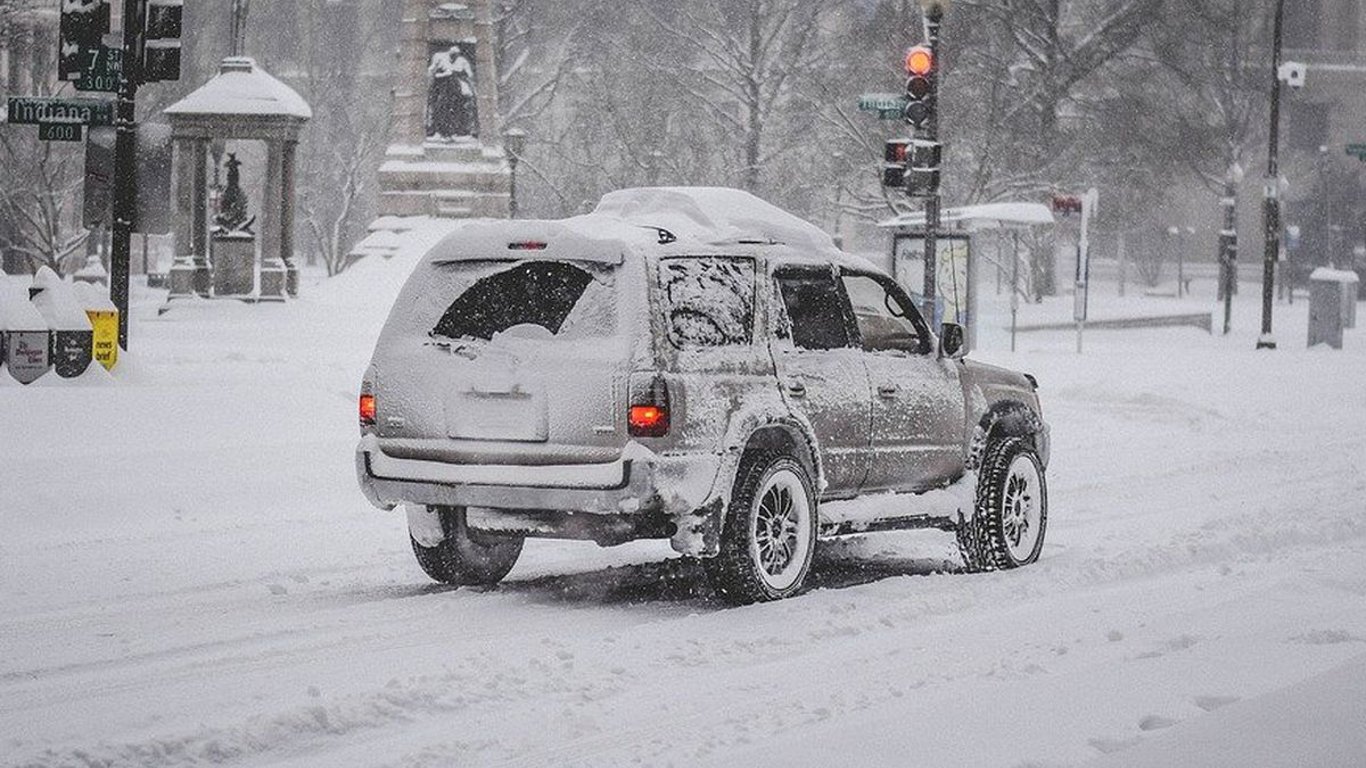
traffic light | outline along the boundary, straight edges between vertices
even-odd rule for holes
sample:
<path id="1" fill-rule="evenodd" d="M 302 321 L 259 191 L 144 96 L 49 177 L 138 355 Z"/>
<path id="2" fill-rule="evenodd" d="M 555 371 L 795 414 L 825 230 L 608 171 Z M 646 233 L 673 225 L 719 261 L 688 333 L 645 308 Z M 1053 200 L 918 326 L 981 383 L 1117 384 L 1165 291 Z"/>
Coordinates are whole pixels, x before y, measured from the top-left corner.
<path id="1" fill-rule="evenodd" d="M 79 79 L 84 68 L 90 65 L 94 55 L 102 46 L 104 37 L 111 30 L 111 0 L 63 0 L 61 6 L 58 75 L 61 81 L 73 81 Z"/>
<path id="2" fill-rule="evenodd" d="M 905 179 L 905 187 L 908 195 L 912 197 L 932 197 L 938 194 L 941 178 L 942 144 L 936 141 L 916 140 L 910 144 Z"/>
<path id="3" fill-rule="evenodd" d="M 181 44 L 184 0 L 148 0 L 145 25 L 145 42 L 142 64 L 142 81 L 146 83 L 179 80 L 181 75 Z"/>
<path id="4" fill-rule="evenodd" d="M 886 142 L 882 179 L 883 186 L 890 188 L 900 188 L 904 186 L 908 159 L 911 142 L 909 139 L 894 139 Z"/>
<path id="5" fill-rule="evenodd" d="M 909 77 L 906 86 L 907 104 L 904 115 L 906 122 L 917 129 L 923 128 L 932 116 L 934 107 L 933 100 L 933 84 L 932 79 L 935 68 L 934 56 L 929 47 L 917 46 L 908 51 L 905 62 L 905 68 Z"/>

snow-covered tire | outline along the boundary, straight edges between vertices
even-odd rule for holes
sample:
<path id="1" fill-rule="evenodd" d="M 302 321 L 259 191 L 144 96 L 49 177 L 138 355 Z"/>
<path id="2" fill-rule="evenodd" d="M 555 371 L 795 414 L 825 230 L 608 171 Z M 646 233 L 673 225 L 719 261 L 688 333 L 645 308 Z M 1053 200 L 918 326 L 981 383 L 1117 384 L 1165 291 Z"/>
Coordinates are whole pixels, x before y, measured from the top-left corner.
<path id="1" fill-rule="evenodd" d="M 473 531 L 467 527 L 465 508 L 432 508 L 440 517 L 445 536 L 441 543 L 433 547 L 422 546 L 410 533 L 410 538 L 417 561 L 425 573 L 437 582 L 460 586 L 493 585 L 502 580 L 512 569 L 520 556 L 524 542 L 524 536 Z"/>
<path id="2" fill-rule="evenodd" d="M 714 590 L 726 601 L 738 605 L 783 599 L 799 592 L 810 569 L 817 541 L 817 503 L 808 471 L 801 463 L 786 453 L 775 450 L 760 450 L 747 455 L 741 463 L 723 527 L 719 556 L 702 561 L 708 578 Z"/>
<path id="3" fill-rule="evenodd" d="M 1043 465 L 1031 443 L 1020 436 L 995 440 L 987 447 L 979 473 L 974 517 L 959 526 L 957 532 L 958 543 L 966 568 L 972 572 L 1019 568 L 1034 563 L 1039 558 L 1045 538 L 1047 522 L 1047 488 Z"/>

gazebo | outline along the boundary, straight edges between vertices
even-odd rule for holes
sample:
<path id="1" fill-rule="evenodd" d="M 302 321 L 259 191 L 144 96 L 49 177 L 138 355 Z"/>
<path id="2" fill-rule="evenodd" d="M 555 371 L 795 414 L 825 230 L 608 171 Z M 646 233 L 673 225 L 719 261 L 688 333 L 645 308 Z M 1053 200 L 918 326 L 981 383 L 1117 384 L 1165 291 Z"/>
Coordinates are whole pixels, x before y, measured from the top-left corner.
<path id="1" fill-rule="evenodd" d="M 225 58 L 216 77 L 166 110 L 172 127 L 175 156 L 176 256 L 170 275 L 171 298 L 195 296 L 281 301 L 297 294 L 298 278 L 293 258 L 296 193 L 295 152 L 304 125 L 312 118 L 312 109 L 300 95 L 246 57 Z M 208 172 L 210 146 L 216 143 L 245 140 L 265 142 L 267 150 L 264 189 L 259 218 L 259 283 L 256 279 L 256 237 L 241 231 L 215 239 L 214 248 L 221 245 L 223 253 L 211 253 Z"/>

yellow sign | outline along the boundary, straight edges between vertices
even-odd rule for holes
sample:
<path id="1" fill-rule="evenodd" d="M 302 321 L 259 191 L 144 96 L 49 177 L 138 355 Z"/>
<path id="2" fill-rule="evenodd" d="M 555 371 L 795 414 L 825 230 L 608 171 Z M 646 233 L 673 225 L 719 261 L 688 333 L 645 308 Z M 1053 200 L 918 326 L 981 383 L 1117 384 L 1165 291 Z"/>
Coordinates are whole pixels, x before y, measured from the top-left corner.
<path id="1" fill-rule="evenodd" d="M 117 363 L 119 348 L 118 344 L 119 316 L 117 311 L 106 311 L 88 310 L 87 314 L 93 330 L 93 355 L 95 360 L 111 371 Z"/>

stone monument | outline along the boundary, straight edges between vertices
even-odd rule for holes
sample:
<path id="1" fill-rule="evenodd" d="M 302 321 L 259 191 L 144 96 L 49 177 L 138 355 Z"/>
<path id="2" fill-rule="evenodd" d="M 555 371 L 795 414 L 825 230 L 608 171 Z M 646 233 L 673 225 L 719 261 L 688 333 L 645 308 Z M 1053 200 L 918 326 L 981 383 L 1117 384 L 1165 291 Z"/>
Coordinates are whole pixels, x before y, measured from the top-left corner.
<path id="1" fill-rule="evenodd" d="M 394 93 L 389 149 L 379 172 L 381 216 L 434 216 L 447 218 L 508 217 L 511 191 L 510 171 L 501 142 L 497 103 L 497 82 L 493 43 L 490 0 L 465 0 L 459 3 L 436 0 L 404 0 L 402 41 L 399 54 L 399 78 Z"/>

